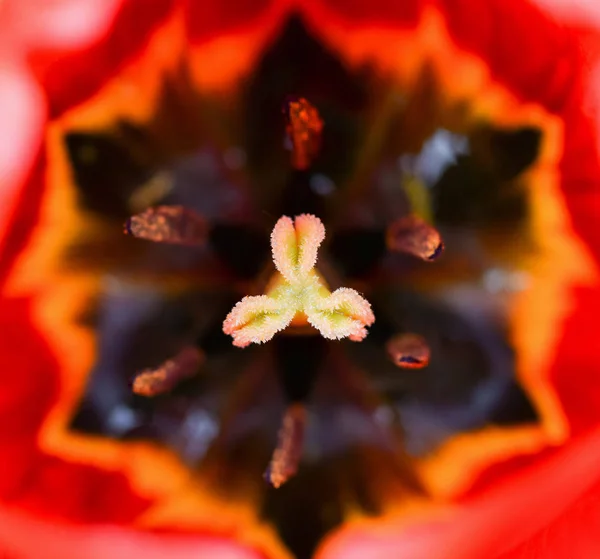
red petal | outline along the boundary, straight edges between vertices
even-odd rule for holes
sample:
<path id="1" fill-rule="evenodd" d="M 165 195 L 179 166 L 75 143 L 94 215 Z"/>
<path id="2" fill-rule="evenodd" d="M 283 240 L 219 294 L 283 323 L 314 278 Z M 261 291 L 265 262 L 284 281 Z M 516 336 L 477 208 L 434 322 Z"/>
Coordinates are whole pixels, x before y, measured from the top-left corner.
<path id="1" fill-rule="evenodd" d="M 582 494 L 553 521 L 547 524 L 544 528 L 509 552 L 501 555 L 498 559 L 529 559 L 534 557 L 555 559 L 592 558 L 600 556 L 600 508 L 598 504 L 600 500 L 600 482 L 597 482 L 594 486 Z"/>
<path id="2" fill-rule="evenodd" d="M 0 508 L 0 552 L 5 552 L 10 556 L 25 557 L 32 559 L 103 559 L 108 557 L 112 559 L 197 559 L 203 557 L 225 559 L 260 559 L 260 555 L 247 547 L 235 546 L 225 539 L 207 535 L 198 535 L 154 534 L 122 529 L 118 527 L 105 525 L 92 527 L 76 526 L 60 523 L 48 523 L 36 518 L 4 508 Z"/>
<path id="3" fill-rule="evenodd" d="M 47 343 L 31 323 L 31 302 L 24 299 L 11 300 L 4 298 L 0 302 L 2 309 L 0 320 L 0 383 L 3 388 L 0 397 L 0 499 L 37 511 L 45 516 L 67 517 L 90 521 L 130 521 L 147 506 L 147 501 L 135 495 L 123 473 L 102 471 L 87 465 L 69 463 L 43 454 L 38 447 L 38 433 L 42 422 L 55 399 L 58 389 L 57 363 Z"/>
<path id="4" fill-rule="evenodd" d="M 598 333 L 597 322 L 600 311 L 600 294 L 597 289 L 580 289 L 577 293 L 577 305 L 565 325 L 563 338 L 558 350 L 552 373 L 553 380 L 561 399 L 562 404 L 570 420 L 572 430 L 577 433 L 600 422 L 600 366 L 598 354 Z"/>
<path id="5" fill-rule="evenodd" d="M 5 209 L 6 213 L 4 221 L 0 220 L 0 287 L 4 284 L 12 266 L 19 253 L 24 249 L 38 219 L 44 188 L 44 156 L 39 154 L 41 145 L 38 149 L 38 156 L 32 168 L 26 181 L 14 181 L 4 184 L 3 188 L 12 190 L 12 200 L 9 192 L 7 196 Z M 28 157 L 36 155 L 36 149 L 31 145 L 31 153 Z M 22 170 L 26 172 L 28 164 L 24 164 Z"/>
<path id="6" fill-rule="evenodd" d="M 592 0 L 577 0 L 570 2 L 566 2 L 563 0 L 534 0 L 534 3 L 554 16 L 559 21 L 585 27 L 593 26 L 600 30 L 600 5 Z"/>
<path id="7" fill-rule="evenodd" d="M 524 20 L 516 27 L 511 27 L 501 19 L 508 3 L 498 2 L 495 8 L 499 11 L 492 17 L 478 17 L 474 10 L 483 3 L 472 2 L 458 13 L 459 0 L 448 0 L 445 5 L 454 7 L 451 26 L 461 44 L 490 61 L 493 71 L 524 99 L 535 99 L 540 96 L 547 107 L 563 113 L 567 124 L 566 133 L 568 150 L 563 161 L 562 168 L 565 179 L 564 186 L 570 208 L 581 212 L 576 217 L 589 213 L 589 221 L 577 219 L 575 224 L 586 238 L 597 244 L 597 235 L 591 221 L 599 214 L 589 212 L 587 204 L 581 202 L 579 196 L 570 195 L 572 186 L 583 184 L 584 192 L 596 184 L 598 165 L 595 155 L 595 134 L 589 120 L 581 115 L 578 96 L 570 96 L 579 86 L 578 77 L 571 74 L 576 65 L 565 64 L 564 54 L 574 52 L 572 43 L 550 22 L 528 26 L 525 22 L 536 11 L 510 0 L 511 14 L 520 12 Z M 513 514 L 512 506 L 519 512 L 528 510 L 530 514 L 524 519 L 543 523 L 591 484 L 589 459 L 598 462 L 597 437 L 565 451 L 571 453 L 566 463 L 558 462 L 560 467 L 557 474 L 556 459 L 551 467 L 522 476 L 512 481 L 519 491 L 512 486 L 503 486 L 506 494 L 490 493 L 486 501 L 473 501 L 473 510 L 478 514 L 465 510 L 457 518 L 459 525 L 443 525 L 440 531 L 446 557 L 450 548 L 454 557 L 472 550 L 481 552 L 472 556 L 485 556 L 484 547 L 490 543 L 483 538 L 490 535 L 489 525 L 497 527 L 499 536 L 510 536 L 520 524 L 515 524 L 511 518 L 522 518 Z M 168 11 L 165 3 L 149 3 L 157 10 L 139 25 L 133 6 L 142 4 L 131 0 L 123 5 L 130 7 L 129 16 L 125 6 L 115 20 L 115 32 L 120 39 L 113 43 L 99 43 L 83 52 L 63 57 L 57 61 L 46 55 L 38 57 L 36 65 L 49 92 L 53 114 L 57 114 L 92 94 L 124 61 L 138 52 L 150 32 Z M 346 2 L 332 0 L 324 3 L 324 10 L 344 12 L 343 19 L 355 25 L 385 20 L 386 25 L 406 25 L 413 21 L 416 3 L 379 2 Z M 16 436 L 17 448 L 12 446 L 11 463 L 5 466 L 8 472 L 7 481 L 28 473 L 29 466 L 45 463 L 37 456 L 31 436 Z M 439 545 L 429 532 L 421 534 L 418 530 L 399 542 L 396 533 L 386 534 L 392 539 L 379 539 L 375 546 L 366 550 L 369 557 L 374 557 L 382 541 L 394 546 L 393 550 L 410 549 L 414 544 L 414 550 L 431 549 L 431 545 Z M 30 324 L 16 323 L 31 335 L 21 344 L 26 347 L 26 353 L 33 354 L 36 348 L 42 356 L 48 351 L 40 343 L 39 336 Z M 207 27 L 192 25 L 191 37 L 201 37 L 226 21 L 224 13 L 216 12 L 216 17 L 208 19 Z M 8 353 L 13 363 L 3 371 L 27 370 L 27 362 L 31 358 L 31 367 L 39 367 L 39 361 L 17 352 Z M 24 414 L 20 406 L 32 405 L 43 393 L 36 393 L 30 402 L 27 390 L 31 387 L 20 384 L 14 391 L 17 396 L 22 390 L 27 397 L 17 400 L 18 413 L 13 416 L 21 419 Z M 531 52 L 545 62 L 531 72 L 532 66 L 516 64 L 523 52 Z M 30 535 L 34 528 L 21 518 L 17 523 L 6 516 L 0 524 L 5 529 L 26 529 Z M 232 27 L 244 24 L 246 16 L 252 21 L 252 2 L 240 11 L 244 16 L 233 20 Z M 115 551 L 119 549 L 118 537 L 113 541 L 111 532 L 96 536 L 96 541 L 113 543 Z M 567 486 L 568 490 L 550 494 L 546 488 L 560 482 Z M 21 545 L 35 545 L 39 542 L 51 542 L 48 531 L 40 530 L 48 539 L 42 537 L 34 542 L 24 541 Z M 517 35 L 518 39 L 504 52 L 496 46 Z M 582 408 L 586 411 L 582 425 L 592 418 L 593 401 Z M 86 536 L 79 540 L 69 531 L 69 548 L 81 551 L 80 547 L 72 545 L 72 541 L 88 541 Z M 531 498 L 532 509 L 527 509 L 519 499 L 525 495 Z M 565 404 L 575 407 L 577 396 L 574 392 L 569 405 L 569 397 L 565 398 Z M 582 357 L 579 374 L 591 363 Z M 56 551 L 55 556 L 68 557 L 68 550 Z M 15 312 L 27 316 L 26 304 L 22 302 L 24 306 Z M 11 449 L 10 434 L 6 434 L 6 449 Z M 358 557 L 359 546 L 348 551 L 348 558 L 355 551 Z M 48 388 L 41 374 L 39 386 Z M 481 527 L 480 533 L 476 531 L 476 537 L 472 537 L 471 530 Z M 146 544 L 153 537 L 144 535 L 142 538 Z M 486 31 L 498 33 L 496 41 Z M 581 340 L 577 339 L 571 342 L 573 347 L 577 347 Z M 45 401 L 38 402 L 40 411 L 46 406 Z M 528 524 L 527 529 L 531 532 L 538 528 Z M 588 314 L 582 324 L 591 324 Z M 19 165 L 19 172 L 23 173 L 27 166 Z M 564 398 L 568 393 L 564 387 L 560 389 Z M 31 426 L 24 424 L 23 429 L 28 433 Z M 89 67 L 89 59 L 94 60 L 93 69 Z M 5 426 L 12 419 L 3 417 Z M 499 539 L 508 544 L 511 539 Z M 132 26 L 136 30 L 129 37 Z M 531 26 L 537 30 L 531 34 Z M 79 75 L 86 75 L 86 79 L 81 79 Z M 53 371 L 49 366 L 45 373 Z M 161 543 L 151 542 L 156 547 Z M 565 479 L 567 471 L 570 478 Z M 564 378 L 557 381 L 567 382 Z"/>
<path id="8" fill-rule="evenodd" d="M 0 479 L 0 496 L 4 497 L 26 481 L 34 464 L 37 453 L 35 441 L 38 429 L 56 393 L 56 380 L 52 377 L 56 367 L 56 363 L 47 345 L 33 328 L 28 318 L 30 306 L 29 300 L 11 300 L 1 299 L 2 311 L 0 318 L 0 381 L 2 388 L 0 399 L 0 461 L 2 472 Z"/>
<path id="9" fill-rule="evenodd" d="M 150 35 L 169 15 L 173 7 L 173 0 L 156 0 L 149 2 L 142 0 L 122 0 L 120 8 L 115 14 L 110 24 L 96 31 L 96 36 L 91 44 L 78 45 L 79 48 L 68 51 L 50 47 L 43 50 L 39 49 L 32 55 L 32 64 L 49 98 L 51 117 L 59 115 L 72 106 L 83 101 L 98 91 L 107 79 L 116 75 L 123 65 L 143 49 Z"/>
<path id="10" fill-rule="evenodd" d="M 108 28 L 122 0 L 105 0 L 101 3 L 91 0 L 55 0 L 51 2 L 44 0 L 5 0 L 1 16 L 4 40 L 8 37 L 12 44 L 17 45 L 24 49 L 46 46 L 65 49 L 75 49 L 90 42 Z"/>
<path id="11" fill-rule="evenodd" d="M 494 558 L 542 530 L 547 534 L 547 527 L 555 522 L 563 531 L 553 537 L 553 542 L 564 538 L 562 544 L 574 542 L 563 532 L 569 525 L 564 513 L 567 508 L 582 515 L 587 519 L 597 519 L 597 514 L 584 508 L 590 505 L 589 491 L 597 489 L 600 478 L 597 466 L 600 460 L 600 430 L 596 429 L 563 449 L 544 463 L 526 469 L 497 484 L 493 488 L 463 505 L 439 510 L 438 517 L 419 524 L 390 520 L 348 528 L 330 538 L 317 555 L 318 559 L 358 559 L 364 557 L 371 559 L 444 559 L 448 557 L 455 559 L 480 559 L 484 557 Z M 582 553 L 574 553 L 575 547 L 571 547 L 572 552 L 564 557 L 596 557 L 592 552 L 600 549 L 590 534 L 579 542 Z M 531 553 L 522 557 L 563 557 L 562 555 L 548 555 Z M 576 532 L 584 535 L 585 527 Z M 537 547 L 538 551 L 548 551 L 543 547 Z M 541 536 L 537 536 L 536 543 L 541 543 Z"/>
<path id="12" fill-rule="evenodd" d="M 198 2 L 194 0 L 184 0 L 186 11 L 186 22 L 190 38 L 195 43 L 202 42 L 227 35 L 233 32 L 241 33 L 256 26 L 267 14 L 277 11 L 286 4 L 281 0 L 236 0 L 234 7 L 230 3 L 220 2 Z"/>
<path id="13" fill-rule="evenodd" d="M 0 255 L 7 244 L 6 236 L 9 229 L 9 220 L 12 216 L 21 194 L 20 189 L 39 151 L 42 137 L 45 114 L 45 108 L 42 95 L 36 85 L 19 65 L 7 62 L 5 66 L 0 66 L 0 121 L 2 125 L 2 133 L 0 137 L 0 193 L 2 201 L 0 205 Z M 0 281 L 2 274 L 2 269 L 9 265 L 3 256 L 0 260 Z"/>
<path id="14" fill-rule="evenodd" d="M 459 46 L 479 55 L 490 65 L 495 80 L 506 84 L 523 100 L 539 103 L 552 112 L 560 111 L 563 105 L 569 98 L 570 89 L 578 87 L 577 74 L 581 68 L 572 62 L 578 58 L 577 43 L 572 34 L 567 33 L 554 21 L 545 15 L 533 4 L 519 0 L 494 1 L 478 4 L 469 0 L 444 0 L 444 11 L 450 31 Z"/>
<path id="15" fill-rule="evenodd" d="M 344 26 L 366 28 L 373 25 L 385 28 L 402 26 L 412 26 L 416 25 L 422 8 L 424 4 L 423 0 L 407 0 L 400 2 L 393 0 L 379 0 L 375 2 L 371 2 L 360 0 L 323 0 L 315 2 L 309 2 L 306 9 L 307 13 L 316 15 L 319 25 L 326 26 L 332 18 L 336 23 L 343 22 Z"/>

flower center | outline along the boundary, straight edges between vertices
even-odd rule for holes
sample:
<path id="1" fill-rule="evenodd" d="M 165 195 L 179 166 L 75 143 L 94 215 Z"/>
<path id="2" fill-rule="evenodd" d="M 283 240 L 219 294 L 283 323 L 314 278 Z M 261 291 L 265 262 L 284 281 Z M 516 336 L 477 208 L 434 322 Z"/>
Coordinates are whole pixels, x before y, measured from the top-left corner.
<path id="1" fill-rule="evenodd" d="M 223 332 L 233 337 L 233 345 L 241 348 L 266 342 L 291 325 L 296 328 L 310 325 L 326 339 L 337 340 L 344 338 L 360 343 L 367 335 L 367 327 L 374 323 L 375 317 L 368 301 L 352 288 L 341 287 L 331 293 L 322 275 L 317 270 L 318 250 L 325 238 L 325 227 L 319 218 L 310 214 L 300 214 L 293 220 L 285 216 L 277 221 L 271 234 L 272 259 L 276 269 L 267 284 L 266 294 L 243 297 L 223 321 Z M 141 239 L 178 245 L 204 245 L 208 234 L 204 218 L 183 207 L 158 206 L 133 217 L 125 223 L 125 232 Z M 287 118 L 286 133 L 292 149 L 292 166 L 305 171 L 318 154 L 323 123 L 316 108 L 304 98 L 288 97 L 283 111 Z M 281 486 L 297 469 L 302 453 L 306 416 L 303 405 L 294 399 L 285 413 L 276 448 L 265 478 L 276 487 Z M 387 246 L 391 251 L 405 252 L 429 261 L 435 260 L 442 252 L 443 246 L 439 233 L 423 219 L 413 213 L 394 221 L 387 229 L 386 238 Z M 133 391 L 139 395 L 154 396 L 173 388 L 177 381 L 190 376 L 201 361 L 197 350 L 185 347 L 174 359 L 170 359 L 155 369 L 142 371 L 133 382 Z M 396 336 L 388 342 L 388 353 L 391 361 L 399 367 L 416 369 L 429 363 L 429 351 L 423 337 L 405 334 Z"/>
<path id="2" fill-rule="evenodd" d="M 515 360 L 507 318 L 511 301 L 531 280 L 520 259 L 534 244 L 527 225 L 531 211 L 524 173 L 538 156 L 542 132 L 533 126 L 499 128 L 490 120 L 470 118 L 467 103 L 448 106 L 432 69 L 426 63 L 412 87 L 401 89 L 392 78 L 367 65 L 354 74 L 307 32 L 301 22 L 293 18 L 231 103 L 199 94 L 181 71 L 165 78 L 155 115 L 143 123 L 119 114 L 110 130 L 70 122 L 62 130 L 79 197 L 87 218 L 84 236 L 78 228 L 64 254 L 70 270 L 88 268 L 102 272 L 101 291 L 89 295 L 78 319 L 94 327 L 98 346 L 89 381 L 69 428 L 124 439 L 155 439 L 172 448 L 231 502 L 252 490 L 264 496 L 260 512 L 273 520 L 285 541 L 299 557 L 310 557 L 311 547 L 351 509 L 373 514 L 383 511 L 391 495 L 420 495 L 423 491 L 416 472 L 420 460 L 442 451 L 457 432 L 507 428 L 539 420 L 527 396 L 514 380 Z M 298 217 L 316 215 L 328 232 L 309 271 L 301 266 Z M 285 226 L 275 270 L 269 260 L 269 231 Z M 242 321 L 231 320 L 225 334 L 222 321 L 243 296 L 252 298 L 239 312 Z M 324 340 L 316 331 L 360 337 L 363 343 Z M 299 93 L 287 106 L 285 122 L 279 107 L 290 91 Z M 125 237 L 119 237 L 122 220 L 131 215 Z M 264 469 L 269 483 L 281 486 L 276 492 L 261 481 Z M 444 239 L 444 257 L 431 264 L 442 248 L 441 233 Z M 330 299 L 341 291 L 353 301 Z M 397 367 L 422 369 L 401 373 Z M 306 99 L 319 108 L 316 116 Z M 308 308 L 317 326 L 310 326 Z"/>

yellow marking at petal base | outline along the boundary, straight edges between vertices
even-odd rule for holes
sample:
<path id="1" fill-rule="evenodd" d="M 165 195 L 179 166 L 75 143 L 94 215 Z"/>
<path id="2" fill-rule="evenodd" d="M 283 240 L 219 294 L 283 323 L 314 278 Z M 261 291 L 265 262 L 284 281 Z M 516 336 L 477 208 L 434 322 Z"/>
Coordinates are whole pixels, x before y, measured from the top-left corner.
<path id="1" fill-rule="evenodd" d="M 119 117 L 142 124 L 151 117 L 158 99 L 163 71 L 177 67 L 183 45 L 181 20 L 177 14 L 153 34 L 142 57 L 131 62 L 95 96 L 84 104 L 73 109 L 48 126 L 46 146 L 49 163 L 46 172 L 46 186 L 38 223 L 27 247 L 20 255 L 12 270 L 5 289 L 5 296 L 34 296 L 33 319 L 51 347 L 59 364 L 59 394 L 44 422 L 38 436 L 38 445 L 43 451 L 66 460 L 93 466 L 105 471 L 118 471 L 126 476 L 135 494 L 154 501 L 140 521 L 140 525 L 154 528 L 192 526 L 204 532 L 224 535 L 253 546 L 267 557 L 286 559 L 291 557 L 274 536 L 273 530 L 257 518 L 255 496 L 242 507 L 210 496 L 200 488 L 197 494 L 189 495 L 193 473 L 174 453 L 155 443 L 117 442 L 106 438 L 89 436 L 70 431 L 68 427 L 75 409 L 83 396 L 96 353 L 96 339 L 93 331 L 76 322 L 100 291 L 100 274 L 65 269 L 60 263 L 65 246 L 75 238 L 94 238 L 107 232 L 106 224 L 77 208 L 76 190 L 62 138 L 66 130 L 72 129 L 92 131 L 111 127 Z M 238 76 L 230 75 L 229 84 Z"/>
<path id="2" fill-rule="evenodd" d="M 545 376 L 550 369 L 556 348 L 561 336 L 563 320 L 572 311 L 573 303 L 570 286 L 591 284 L 597 281 L 597 271 L 592 259 L 582 241 L 574 236 L 562 194 L 557 187 L 558 175 L 550 168 L 535 169 L 530 183 L 536 186 L 530 191 L 532 216 L 531 222 L 532 234 L 538 245 L 539 255 L 531 264 L 532 283 L 530 288 L 517 296 L 514 300 L 512 338 L 517 350 L 517 364 L 522 384 L 532 395 L 544 422 L 544 427 L 550 443 L 561 444 L 568 436 L 568 423 L 564 415 L 552 414 L 553 410 L 560 408 L 558 397 Z"/>
<path id="3" fill-rule="evenodd" d="M 373 64 L 382 71 L 393 76 L 401 88 L 410 89 L 416 84 L 424 64 L 429 64 L 440 84 L 441 110 L 464 106 L 464 122 L 458 123 L 463 130 L 487 122 L 503 127 L 537 126 L 543 131 L 540 157 L 526 178 L 531 216 L 528 231 L 536 250 L 527 252 L 520 247 L 522 253 L 511 256 L 521 269 L 531 274 L 531 285 L 514 298 L 509 309 L 510 337 L 517 351 L 517 377 L 539 413 L 541 425 L 529 428 L 505 430 L 505 435 L 490 431 L 461 435 L 457 444 L 451 441 L 423 464 L 423 476 L 434 493 L 454 495 L 467 488 L 481 472 L 496 461 L 517 455 L 535 452 L 546 445 L 560 444 L 568 438 L 570 426 L 548 377 L 562 325 L 572 306 L 572 290 L 575 286 L 595 284 L 599 278 L 598 269 L 586 246 L 573 230 L 561 190 L 558 165 L 564 149 L 562 120 L 536 104 L 521 102 L 507 87 L 495 82 L 487 64 L 476 55 L 462 50 L 453 43 L 442 13 L 431 5 L 422 10 L 419 26 L 413 31 L 343 26 L 336 15 L 321 8 L 308 9 L 307 18 L 324 41 L 330 44 L 351 67 L 359 68 L 366 64 Z M 476 449 L 491 435 L 488 459 Z M 456 122 L 441 122 L 440 126 L 457 126 Z M 319 24 L 327 20 L 327 27 Z"/>
<path id="4" fill-rule="evenodd" d="M 111 128 L 119 116 L 125 116 L 129 121 L 142 123 L 148 121 L 153 114 L 163 83 L 164 76 L 177 70 L 185 48 L 183 24 L 182 16 L 176 13 L 160 28 L 153 34 L 144 50 L 143 56 L 128 65 L 116 76 L 108 81 L 98 93 L 84 103 L 68 111 L 60 120 L 65 128 L 98 130 Z"/>
<path id="5" fill-rule="evenodd" d="M 530 426 L 507 429 L 493 427 L 485 428 L 479 431 L 455 436 L 439 448 L 430 456 L 420 461 L 418 466 L 422 481 L 430 494 L 437 498 L 451 499 L 469 489 L 473 482 L 473 469 L 480 470 L 493 463 L 499 463 L 518 454 L 523 455 L 534 454 L 542 450 L 547 444 L 547 437 L 538 427 Z M 456 459 L 459 455 L 471 468 L 466 470 L 463 463 Z"/>

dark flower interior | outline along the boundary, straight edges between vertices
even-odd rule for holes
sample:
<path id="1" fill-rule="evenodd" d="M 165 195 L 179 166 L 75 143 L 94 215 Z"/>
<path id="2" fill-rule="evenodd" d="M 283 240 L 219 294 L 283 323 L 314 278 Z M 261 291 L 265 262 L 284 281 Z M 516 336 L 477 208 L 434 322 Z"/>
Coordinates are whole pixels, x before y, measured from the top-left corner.
<path id="1" fill-rule="evenodd" d="M 467 124 L 467 106 L 444 106 L 433 70 L 424 66 L 414 90 L 399 90 L 393 79 L 367 65 L 353 73 L 313 37 L 300 18 L 291 18 L 233 99 L 208 97 L 193 89 L 183 59 L 177 73 L 165 75 L 161 100 L 153 120 L 142 126 L 123 118 L 104 130 L 72 128 L 64 138 L 82 209 L 106 221 L 105 236 L 73 238 L 65 252 L 65 266 L 95 268 L 105 275 L 104 287 L 80 321 L 97 330 L 99 351 L 83 400 L 72 416 L 72 430 L 119 439 L 156 440 L 176 450 L 193 469 L 212 480 L 215 492 L 233 500 L 243 499 L 249 487 L 263 493 L 260 515 L 274 524 L 284 542 L 298 558 L 309 557 L 324 534 L 340 523 L 351 507 L 368 515 L 380 513 L 391 499 L 425 494 L 412 461 L 433 451 L 454 435 L 492 425 L 502 427 L 539 421 L 527 394 L 515 380 L 515 351 L 509 342 L 507 304 L 513 294 L 526 288 L 529 275 L 518 266 L 518 255 L 536 248 L 528 232 L 529 204 L 524 175 L 538 157 L 543 132 L 531 127 L 504 129 L 491 122 Z M 222 331 L 223 319 L 236 301 L 250 292 L 261 292 L 269 267 L 269 233 L 279 216 L 314 212 L 325 224 L 327 236 L 319 265 L 333 288 L 346 285 L 363 292 L 372 305 L 377 319 L 363 343 L 329 342 L 318 336 L 278 335 L 266 345 L 239 350 Z M 155 204 L 184 205 L 202 214 L 210 223 L 209 243 L 201 249 L 160 245 L 121 235 L 126 217 Z M 262 476 L 275 446 L 282 414 L 289 402 L 305 402 L 309 411 L 304 453 L 298 474 L 278 490 L 263 484 Z M 305 97 L 317 107 L 325 123 L 321 151 L 309 170 L 293 170 L 285 140 L 282 101 L 291 93 Z M 413 211 L 429 214 L 444 239 L 446 252 L 433 264 L 387 251 L 385 241 L 386 226 Z M 199 374 L 153 399 L 134 395 L 130 386 L 137 371 L 155 366 L 192 343 L 207 355 Z M 388 358 L 384 345 L 395 333 L 413 332 L 425 337 L 432 352 L 429 367 L 416 371 L 398 369 Z"/>

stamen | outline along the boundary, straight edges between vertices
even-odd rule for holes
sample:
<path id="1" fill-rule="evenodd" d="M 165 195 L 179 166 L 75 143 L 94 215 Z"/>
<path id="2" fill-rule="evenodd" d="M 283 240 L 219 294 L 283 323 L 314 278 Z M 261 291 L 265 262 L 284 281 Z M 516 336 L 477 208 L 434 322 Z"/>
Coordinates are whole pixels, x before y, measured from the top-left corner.
<path id="1" fill-rule="evenodd" d="M 408 253 L 418 257 L 426 261 L 434 261 L 440 256 L 444 248 L 444 244 L 438 231 L 428 223 L 416 215 L 410 215 L 397 220 L 388 227 L 386 238 L 386 242 L 389 250 Z"/>
<path id="2" fill-rule="evenodd" d="M 287 120 L 286 133 L 292 145 L 292 165 L 295 169 L 303 170 L 308 168 L 318 153 L 320 147 L 323 124 L 317 109 L 304 98 L 290 96 L 285 101 L 283 110 Z"/>
<path id="3" fill-rule="evenodd" d="M 400 334 L 393 337 L 387 342 L 386 347 L 388 355 L 395 365 L 402 368 L 417 369 L 422 368 L 428 365 L 430 357 L 430 350 L 424 338 L 415 334 Z"/>
<path id="4" fill-rule="evenodd" d="M 152 241 L 173 244 L 200 246 L 206 242 L 208 227 L 205 219 L 193 211 L 180 206 L 160 206 L 150 208 L 139 214 L 130 217 L 125 224 L 125 233 L 135 236 L 135 237 Z"/>
<path id="5" fill-rule="evenodd" d="M 306 422 L 306 411 L 303 405 L 299 404 L 292 404 L 286 411 L 278 437 L 278 444 L 274 452 L 269 465 L 264 475 L 266 481 L 276 488 L 278 488 L 289 479 L 296 474 L 301 456 L 304 440 L 304 434 Z"/>
<path id="6" fill-rule="evenodd" d="M 223 331 L 234 338 L 233 344 L 239 347 L 245 347 L 251 343 L 264 343 L 292 323 L 303 324 L 309 323 L 329 339 L 340 339 L 346 337 L 359 342 L 367 336 L 366 326 L 370 326 L 375 320 L 370 304 L 357 292 L 348 288 L 340 288 L 331 294 L 315 268 L 318 249 L 325 236 L 325 230 L 321 221 L 313 215 L 303 214 L 293 220 L 285 216 L 279 219 L 274 228 L 271 237 L 273 260 L 278 271 L 269 283 L 270 288 L 266 295 L 246 297 L 236 304 L 223 323 Z"/>
<path id="7" fill-rule="evenodd" d="M 179 382 L 194 375 L 197 371 L 204 359 L 203 353 L 198 349 L 191 346 L 186 346 L 176 356 L 164 362 L 158 367 L 154 369 L 147 369 L 139 373 L 134 380 L 132 388 L 134 393 L 142 396 L 151 397 L 161 394 L 170 390 Z"/>

